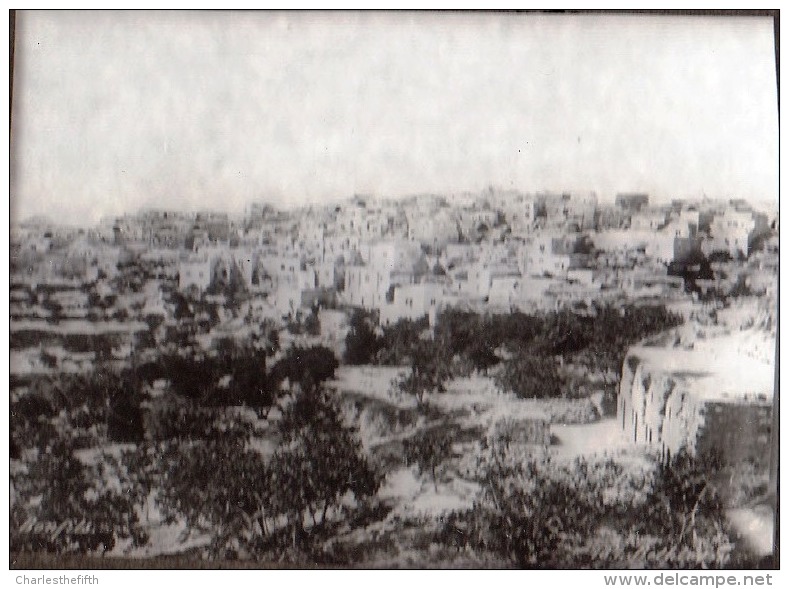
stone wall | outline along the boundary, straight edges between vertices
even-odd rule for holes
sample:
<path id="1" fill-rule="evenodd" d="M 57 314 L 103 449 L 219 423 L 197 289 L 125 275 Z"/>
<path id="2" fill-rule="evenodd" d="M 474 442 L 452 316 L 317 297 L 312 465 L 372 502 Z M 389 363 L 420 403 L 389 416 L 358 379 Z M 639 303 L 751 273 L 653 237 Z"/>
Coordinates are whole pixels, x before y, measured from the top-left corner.
<path id="1" fill-rule="evenodd" d="M 704 425 L 697 433 L 695 444 L 696 452 L 701 453 L 716 450 L 720 452 L 727 463 L 734 464 L 750 462 L 760 467 L 767 468 L 769 463 L 772 422 L 772 403 L 763 402 L 751 403 L 711 403 L 704 405 Z"/>

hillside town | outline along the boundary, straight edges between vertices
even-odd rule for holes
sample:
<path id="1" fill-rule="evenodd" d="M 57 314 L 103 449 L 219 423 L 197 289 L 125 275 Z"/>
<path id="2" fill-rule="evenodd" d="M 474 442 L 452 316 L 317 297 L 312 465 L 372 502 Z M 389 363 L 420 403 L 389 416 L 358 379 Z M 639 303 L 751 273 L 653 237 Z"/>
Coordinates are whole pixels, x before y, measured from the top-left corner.
<path id="1" fill-rule="evenodd" d="M 11 226 L 10 331 L 12 482 L 12 552 L 79 552 L 137 557 L 188 554 L 221 559 L 271 558 L 346 566 L 562 566 L 558 554 L 573 566 L 746 566 L 771 553 L 771 531 L 737 535 L 736 521 L 770 485 L 779 248 L 777 211 L 744 200 L 680 199 L 659 202 L 646 193 L 623 193 L 606 202 L 593 193 L 503 191 L 492 187 L 480 192 L 387 199 L 362 194 L 337 204 L 281 209 L 267 203 L 251 203 L 241 216 L 215 211 L 141 210 L 78 228 L 41 217 Z M 228 505 L 226 496 L 200 499 L 203 511 L 191 512 L 173 499 L 180 487 L 161 498 L 148 486 L 128 518 L 72 536 L 65 542 L 29 540 L 37 525 L 61 525 L 42 512 L 41 487 L 30 482 L 43 471 L 47 456 L 79 456 L 85 470 L 102 460 L 142 460 L 146 444 L 183 443 L 185 433 L 162 434 L 221 407 L 223 425 L 204 426 L 211 432 L 249 426 L 247 450 L 210 450 L 225 466 L 274 462 L 292 448 L 285 425 L 310 413 L 293 413 L 304 392 L 317 390 L 335 401 L 357 434 L 376 481 L 363 490 L 343 486 L 303 506 L 261 518 L 231 543 L 206 504 Z M 587 543 L 570 549 L 565 535 L 530 551 L 489 541 L 475 545 L 469 531 L 499 503 L 471 472 L 502 467 L 498 461 L 478 463 L 489 447 L 549 456 L 566 479 L 573 460 L 608 460 L 594 472 L 627 485 L 682 458 L 714 454 L 732 481 L 748 466 L 744 483 L 725 497 L 730 535 L 700 547 L 710 526 L 666 548 L 655 531 L 653 548 L 631 545 L 639 531 L 589 527 Z M 387 506 L 387 515 L 361 523 L 345 513 L 359 507 L 365 495 Z M 107 374 L 128 380 L 105 400 L 61 401 L 76 391 L 114 391 Z M 184 474 L 189 487 L 212 488 L 211 476 L 203 482 Z M 615 534 L 621 554 L 600 556 Z M 275 538 L 287 529 L 287 539 L 255 544 L 249 538 Z M 55 443 L 68 429 L 72 446 Z M 60 515 L 82 521 L 78 508 Z M 136 480 L 128 467 L 120 481 Z M 368 545 L 363 559 L 353 546 Z M 750 512 L 750 523 L 766 519 Z M 145 534 L 128 531 L 140 524 Z"/>
<path id="2" fill-rule="evenodd" d="M 595 194 L 547 193 L 530 195 L 491 189 L 481 194 L 415 197 L 401 201 L 357 197 L 340 205 L 281 211 L 267 205 L 253 205 L 238 219 L 224 213 L 148 210 L 102 221 L 98 227 L 61 227 L 49 221 L 33 219 L 12 227 L 11 314 L 13 332 L 41 329 L 105 330 L 132 333 L 146 320 L 159 323 L 149 334 L 160 341 L 168 329 L 185 322 L 179 310 L 196 303 L 211 311 L 193 317 L 192 328 L 203 335 L 269 320 L 282 325 L 315 311 L 321 313 L 321 335 L 334 342 L 344 339 L 342 313 L 353 307 L 375 312 L 381 325 L 427 317 L 432 324 L 442 309 L 453 307 L 485 312 L 571 310 L 586 313 L 594 302 L 659 301 L 684 312 L 737 288 L 768 296 L 776 295 L 778 213 L 756 210 L 744 201 L 674 201 L 665 205 L 651 205 L 647 194 L 619 194 L 614 205 L 599 205 Z M 15 357 L 11 369 L 24 373 L 31 365 Z M 118 360 L 131 352 L 128 346 L 112 350 Z M 86 359 L 79 355 L 62 358 L 66 365 Z"/>

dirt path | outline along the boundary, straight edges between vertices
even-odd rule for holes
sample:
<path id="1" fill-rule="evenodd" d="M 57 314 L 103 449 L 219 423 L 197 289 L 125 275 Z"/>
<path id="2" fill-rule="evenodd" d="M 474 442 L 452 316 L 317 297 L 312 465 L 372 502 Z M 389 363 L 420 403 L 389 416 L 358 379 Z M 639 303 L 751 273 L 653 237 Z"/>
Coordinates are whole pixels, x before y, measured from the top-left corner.
<path id="1" fill-rule="evenodd" d="M 627 441 L 621 434 L 616 418 L 603 418 L 595 423 L 579 425 L 572 425 L 552 424 L 551 433 L 556 443 L 551 446 L 552 452 L 558 457 L 573 458 L 579 456 L 603 455 L 615 453 L 619 450 L 628 447 Z"/>

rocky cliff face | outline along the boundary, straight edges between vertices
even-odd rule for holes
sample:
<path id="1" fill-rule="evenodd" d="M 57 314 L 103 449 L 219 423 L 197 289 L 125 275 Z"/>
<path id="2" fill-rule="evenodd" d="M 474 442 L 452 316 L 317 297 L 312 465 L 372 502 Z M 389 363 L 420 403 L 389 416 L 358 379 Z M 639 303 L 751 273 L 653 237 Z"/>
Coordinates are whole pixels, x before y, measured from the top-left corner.
<path id="1" fill-rule="evenodd" d="M 654 340 L 631 348 L 624 362 L 618 400 L 618 419 L 624 435 L 634 443 L 647 445 L 666 459 L 684 448 L 692 454 L 717 450 L 727 462 L 748 461 L 761 464 L 769 457 L 772 401 L 774 382 L 774 342 L 770 333 L 757 329 L 734 330 L 721 326 L 701 328 L 697 325 L 690 324 Z"/>

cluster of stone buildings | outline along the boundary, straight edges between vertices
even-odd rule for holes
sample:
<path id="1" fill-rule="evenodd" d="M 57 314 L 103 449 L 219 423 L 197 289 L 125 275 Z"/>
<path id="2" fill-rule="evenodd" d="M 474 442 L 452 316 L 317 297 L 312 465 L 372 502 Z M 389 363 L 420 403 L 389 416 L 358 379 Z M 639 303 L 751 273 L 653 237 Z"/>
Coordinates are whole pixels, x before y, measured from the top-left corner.
<path id="1" fill-rule="evenodd" d="M 153 314 L 174 322 L 174 305 L 168 302 L 172 290 L 188 300 L 220 303 L 240 292 L 241 314 L 251 323 L 270 320 L 280 324 L 320 307 L 326 328 L 343 322 L 328 317 L 358 307 L 374 312 L 383 326 L 403 319 L 434 318 L 446 306 L 483 311 L 548 311 L 566 307 L 582 312 L 596 302 L 648 299 L 679 303 L 690 300 L 683 278 L 669 271 L 672 265 L 694 262 L 700 256 L 740 259 L 750 257 L 764 236 L 776 235 L 777 221 L 739 201 L 674 202 L 652 207 L 646 194 L 622 194 L 610 205 L 601 204 L 592 193 L 524 193 L 489 189 L 478 194 L 426 195 L 394 201 L 359 196 L 340 204 L 280 211 L 266 204 L 251 204 L 241 217 L 222 213 L 151 210 L 103 220 L 96 228 L 64 228 L 40 220 L 13 226 L 11 236 L 12 272 L 11 319 L 51 320 L 53 316 L 91 321 L 144 317 Z M 714 280 L 704 288 L 721 287 Z"/>
<path id="2" fill-rule="evenodd" d="M 242 219 L 231 219 L 227 214 L 148 211 L 104 221 L 100 226 L 72 236 L 59 236 L 69 244 L 55 255 L 52 231 L 36 232 L 36 228 L 22 227 L 13 235 L 27 252 L 49 257 L 49 263 L 36 269 L 89 282 L 114 274 L 123 251 L 132 251 L 157 268 L 162 278 L 177 278 L 179 290 L 199 296 L 217 283 L 239 281 L 251 293 L 262 296 L 282 315 L 294 314 L 306 300 L 315 300 L 317 291 L 334 291 L 342 303 L 381 312 L 384 321 L 425 315 L 441 306 L 458 304 L 529 309 L 547 309 L 609 297 L 638 296 L 643 289 L 669 297 L 679 284 L 666 279 L 665 265 L 694 257 L 720 252 L 733 257 L 747 257 L 755 238 L 770 231 L 769 218 L 739 202 L 674 203 L 650 208 L 647 194 L 619 195 L 614 206 L 600 206 L 594 194 L 527 194 L 490 191 L 478 195 L 462 195 L 452 200 L 436 196 L 416 197 L 402 201 L 379 201 L 358 197 L 346 204 L 286 213 L 264 206 L 251 206 Z M 642 254 L 635 272 L 627 256 Z"/>

